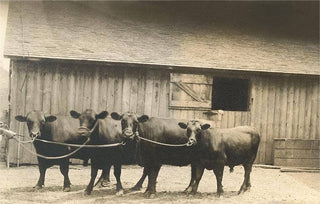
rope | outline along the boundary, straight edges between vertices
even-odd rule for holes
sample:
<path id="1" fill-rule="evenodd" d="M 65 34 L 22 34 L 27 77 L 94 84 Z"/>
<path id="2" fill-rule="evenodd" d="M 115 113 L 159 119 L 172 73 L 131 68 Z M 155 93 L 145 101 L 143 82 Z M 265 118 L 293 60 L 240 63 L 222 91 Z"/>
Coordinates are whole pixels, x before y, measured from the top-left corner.
<path id="1" fill-rule="evenodd" d="M 59 142 L 45 140 L 39 139 L 35 139 L 35 140 L 45 143 L 60 145 L 64 146 L 77 147 L 81 147 L 83 146 L 85 148 L 95 148 L 112 147 L 124 145 L 126 144 L 125 142 L 109 144 L 99 145 L 83 145 L 85 146 L 78 144 L 71 144 Z"/>
<path id="2" fill-rule="evenodd" d="M 21 146 L 28 152 L 31 154 L 35 155 L 42 158 L 51 160 L 60 159 L 61 159 L 72 156 L 74 154 L 84 147 L 90 140 L 89 137 L 84 144 L 83 144 L 78 148 L 72 152 L 69 153 L 65 155 L 53 157 L 50 157 L 39 154 L 32 151 L 26 147 L 25 147 L 23 143 L 22 144 Z M 16 138 L 14 137 L 12 138 L 18 142 L 21 142 Z"/>
<path id="3" fill-rule="evenodd" d="M 141 139 L 148 142 L 155 144 L 165 146 L 176 147 L 191 146 L 187 143 L 183 144 L 171 144 L 159 142 L 152 140 L 144 138 L 139 136 L 139 132 L 137 130 L 135 134 L 138 139 Z"/>

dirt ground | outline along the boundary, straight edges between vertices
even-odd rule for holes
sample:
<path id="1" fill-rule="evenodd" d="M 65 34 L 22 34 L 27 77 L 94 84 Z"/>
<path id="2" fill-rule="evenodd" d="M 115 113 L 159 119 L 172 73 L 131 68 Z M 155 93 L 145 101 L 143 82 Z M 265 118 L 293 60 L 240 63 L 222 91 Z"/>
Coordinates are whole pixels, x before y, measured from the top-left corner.
<path id="1" fill-rule="evenodd" d="M 225 168 L 223 182 L 225 194 L 219 198 L 216 195 L 216 182 L 212 171 L 205 171 L 199 186 L 199 193 L 193 196 L 187 195 L 182 192 L 188 184 L 190 177 L 190 166 L 184 167 L 163 166 L 160 171 L 157 186 L 157 193 L 156 197 L 152 199 L 146 199 L 143 194 L 145 190 L 147 179 L 141 192 L 129 192 L 129 190 L 141 176 L 142 170 L 139 166 L 124 166 L 122 173 L 122 182 L 123 186 L 126 190 L 124 195 L 120 196 L 115 196 L 115 178 L 111 175 L 111 182 L 110 186 L 102 188 L 96 187 L 90 196 L 84 196 L 84 189 L 90 178 L 90 167 L 71 166 L 70 173 L 70 179 L 72 183 L 71 192 L 62 192 L 63 178 L 58 168 L 53 167 L 47 171 L 45 186 L 42 190 L 36 191 L 32 188 L 36 183 L 39 175 L 37 166 L 24 167 L 5 169 L 0 169 L 0 203 L 104 203 L 191 203 L 293 203 L 320 203 L 320 173 L 282 173 L 277 169 L 266 169 L 254 167 L 251 176 L 251 180 L 252 186 L 250 191 L 240 195 L 236 195 L 242 183 L 244 171 L 242 167 L 235 167 L 234 173 L 229 173 L 229 169 Z"/>

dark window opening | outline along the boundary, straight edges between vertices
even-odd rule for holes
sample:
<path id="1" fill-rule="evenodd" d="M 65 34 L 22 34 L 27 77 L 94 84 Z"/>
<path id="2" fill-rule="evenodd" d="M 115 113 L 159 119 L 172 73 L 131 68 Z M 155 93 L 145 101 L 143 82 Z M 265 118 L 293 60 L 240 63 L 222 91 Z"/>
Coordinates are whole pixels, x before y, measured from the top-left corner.
<path id="1" fill-rule="evenodd" d="M 222 78 L 213 78 L 212 97 L 212 109 L 217 110 L 242 111 L 246 111 L 248 110 L 249 88 L 249 80 L 245 79 Z"/>

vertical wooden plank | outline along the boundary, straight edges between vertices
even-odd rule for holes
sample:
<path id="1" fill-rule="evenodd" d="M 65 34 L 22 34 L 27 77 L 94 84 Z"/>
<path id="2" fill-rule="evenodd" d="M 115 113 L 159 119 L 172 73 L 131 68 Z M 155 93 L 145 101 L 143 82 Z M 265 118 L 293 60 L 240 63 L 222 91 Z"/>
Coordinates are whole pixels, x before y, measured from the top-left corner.
<path id="1" fill-rule="evenodd" d="M 114 96 L 114 110 L 119 113 L 123 113 L 125 111 L 123 110 L 122 109 L 122 103 L 123 97 L 124 97 L 122 92 L 123 88 L 122 88 L 124 77 L 124 73 L 123 69 L 118 69 L 116 73 L 115 71 L 116 77 L 115 75 Z"/>
<path id="2" fill-rule="evenodd" d="M 268 136 L 267 135 L 267 118 L 266 120 L 267 112 L 267 104 L 264 102 L 267 101 L 268 91 L 268 78 L 261 77 L 260 79 L 261 81 L 261 92 L 262 96 L 260 106 L 260 129 L 261 136 L 259 157 L 261 163 L 266 163 L 265 152 L 266 154 L 266 141 Z"/>
<path id="3" fill-rule="evenodd" d="M 137 106 L 138 92 L 138 81 L 140 70 L 136 69 L 132 69 L 134 70 L 130 70 L 131 85 L 130 90 L 130 96 L 129 94 L 130 100 L 130 111 L 135 112 L 136 114 L 137 110 Z"/>
<path id="4" fill-rule="evenodd" d="M 293 111 L 292 129 L 292 137 L 294 138 L 298 138 L 298 134 L 299 118 L 299 105 L 300 91 L 300 87 L 299 83 L 298 83 L 296 78 L 294 78 L 294 99 L 293 104 L 294 102 Z"/>
<path id="5" fill-rule="evenodd" d="M 47 67 L 42 69 L 42 71 L 44 75 L 43 90 L 43 94 L 42 99 L 43 97 L 42 105 L 42 109 L 44 112 L 45 113 L 51 113 L 51 103 L 52 87 L 51 87 L 53 83 L 52 80 L 53 79 L 52 70 L 50 66 Z"/>
<path id="6" fill-rule="evenodd" d="M 52 92 L 51 101 L 51 114 L 58 114 L 59 110 L 59 100 L 60 90 L 59 85 L 60 83 L 59 78 L 59 74 L 58 67 L 56 66 L 53 71 L 54 71 L 53 76 L 53 78 L 51 88 Z"/>
<path id="7" fill-rule="evenodd" d="M 304 138 L 307 139 L 311 139 L 310 136 L 311 127 L 310 129 L 311 120 L 311 116 L 312 98 L 312 78 L 306 78 L 306 90 L 305 101 L 306 103 L 305 108 L 305 112 L 304 129 Z"/>
<path id="8" fill-rule="evenodd" d="M 273 78 L 269 78 L 268 81 L 268 86 L 265 88 L 268 89 L 267 102 L 267 124 L 266 139 L 265 158 L 265 162 L 268 164 L 273 164 L 273 141 L 274 135 L 273 137 L 274 131 L 274 125 L 275 105 L 275 79 Z"/>
<path id="9" fill-rule="evenodd" d="M 41 67 L 40 69 L 39 64 L 37 64 L 37 66 L 35 68 L 35 72 L 33 82 L 34 80 L 34 85 L 35 89 L 34 94 L 35 94 L 34 103 L 34 109 L 37 110 L 42 110 L 42 100 L 43 86 L 41 86 L 42 84 L 43 78 L 43 74 L 41 72 Z"/>
<path id="10" fill-rule="evenodd" d="M 109 78 L 108 74 L 113 71 L 109 71 L 109 67 L 108 69 L 100 69 L 99 79 L 99 84 L 100 88 L 99 89 L 98 108 L 100 110 L 104 110 L 111 111 L 114 109 L 110 110 L 108 109 L 108 105 L 110 104 L 114 104 L 114 99 L 113 94 L 114 96 L 114 90 L 110 90 L 113 92 L 109 94 L 113 97 L 110 97 L 108 96 L 109 92 L 109 86 L 110 86 L 109 82 Z M 114 80 L 112 86 L 113 88 L 114 86 Z"/>
<path id="11" fill-rule="evenodd" d="M 286 135 L 285 133 L 286 138 L 293 138 L 293 132 L 292 134 L 293 129 L 292 127 L 293 121 L 294 97 L 294 82 L 291 76 L 288 81 L 288 85 L 287 90 L 288 88 L 287 95 L 287 111 L 286 116 L 287 120 L 286 129 Z"/>
<path id="12" fill-rule="evenodd" d="M 75 78 L 76 78 L 75 72 L 75 68 L 73 65 L 71 68 L 70 66 L 67 72 L 67 84 L 68 88 L 67 95 L 67 106 L 66 115 L 70 116 L 70 111 L 73 110 L 75 110 L 75 106 L 76 88 Z"/>
<path id="13" fill-rule="evenodd" d="M 81 80 L 81 71 L 79 67 L 77 66 L 76 65 L 74 74 L 75 82 L 75 91 L 74 110 L 78 112 L 81 112 L 82 110 L 82 101 L 79 100 L 82 100 L 82 92 L 81 85 L 83 82 Z"/>
<path id="14" fill-rule="evenodd" d="M 286 136 L 286 129 L 287 117 L 286 119 L 287 113 L 287 107 L 288 101 L 287 103 L 288 95 L 288 77 L 284 77 L 284 78 L 285 79 L 281 80 L 280 89 L 280 119 L 279 124 L 280 122 L 279 138 L 285 138 Z"/>
<path id="15" fill-rule="evenodd" d="M 83 95 L 84 99 L 83 104 L 83 109 L 92 109 L 91 98 L 92 98 L 92 94 L 93 78 L 93 73 L 87 69 L 84 73 L 85 74 L 84 79 L 84 90 Z M 96 109 L 95 111 L 97 111 Z"/>
<path id="16" fill-rule="evenodd" d="M 227 128 L 228 126 L 228 111 L 224 111 L 224 113 L 222 117 L 221 118 L 221 123 L 220 127 L 223 128 Z"/>
<path id="17" fill-rule="evenodd" d="M 230 128 L 235 127 L 235 112 L 233 111 L 227 111 L 228 116 L 228 120 L 227 127 Z"/>
<path id="18" fill-rule="evenodd" d="M 99 94 L 100 90 L 99 79 L 99 67 L 95 67 L 92 71 L 93 71 L 93 74 L 91 80 L 92 87 L 91 88 L 91 94 L 92 92 L 91 99 L 91 108 L 99 113 L 103 110 L 100 110 L 99 108 L 99 104 L 98 106 L 99 100 Z"/>
<path id="19" fill-rule="evenodd" d="M 18 87 L 19 71 L 17 68 L 16 62 L 15 60 L 11 60 L 10 65 L 11 78 L 10 91 L 10 102 L 9 100 L 10 106 L 10 121 L 9 128 L 14 131 L 17 132 L 18 128 L 18 121 L 15 120 L 15 116 L 18 115 L 17 110 L 18 101 L 17 100 Z M 6 161 L 9 163 L 10 161 L 12 162 L 11 158 L 16 154 L 14 150 L 16 149 L 16 144 L 15 142 L 11 140 L 10 142 L 10 139 L 8 144 L 9 146 L 7 158 L 9 161 Z"/>
<path id="20" fill-rule="evenodd" d="M 68 87 L 68 81 L 69 81 L 67 73 L 68 73 L 67 69 L 68 69 L 65 64 L 60 64 L 59 67 L 59 93 L 58 97 L 60 97 L 55 99 L 59 101 L 59 108 L 58 113 L 61 115 L 69 115 L 68 110 L 68 100 L 67 102 L 68 96 L 69 88 L 65 88 Z"/>
<path id="21" fill-rule="evenodd" d="M 152 113 L 152 96 L 151 98 L 153 91 L 153 85 L 154 75 L 152 71 L 148 70 L 147 73 L 146 77 L 147 77 L 145 93 L 145 103 L 144 112 L 145 114 L 150 116 Z M 175 112 L 174 114 L 176 114 Z"/>
<path id="22" fill-rule="evenodd" d="M 162 117 L 167 117 L 168 115 L 167 111 L 168 109 L 168 100 L 169 100 L 167 96 L 168 96 L 169 92 L 168 91 L 167 86 L 169 79 L 169 73 L 165 71 L 162 71 L 161 73 L 160 86 L 159 103 L 159 116 Z"/>
<path id="23" fill-rule="evenodd" d="M 261 103 L 262 99 L 261 82 L 255 77 L 253 77 L 251 81 L 252 83 L 252 89 L 251 94 L 252 100 L 251 117 L 252 119 L 250 125 L 258 129 L 262 138 L 260 126 Z M 260 158 L 261 147 L 261 143 L 260 143 L 257 155 L 255 162 L 257 163 L 261 163 Z"/>
<path id="24" fill-rule="evenodd" d="M 122 106 L 122 111 L 125 112 L 130 111 L 130 95 L 131 89 L 130 91 L 131 85 L 131 79 L 130 74 L 128 69 L 127 68 L 124 72 L 123 84 L 122 91 L 123 95 Z"/>
<path id="25" fill-rule="evenodd" d="M 301 138 L 302 139 L 306 137 L 306 135 L 304 127 L 304 121 L 308 119 L 305 117 L 306 107 L 306 93 L 307 91 L 306 86 L 306 82 L 305 77 L 300 77 L 299 80 L 299 90 L 300 88 L 299 101 L 298 118 L 298 123 L 297 138 Z"/>
<path id="26" fill-rule="evenodd" d="M 17 101 L 17 95 L 18 89 L 17 85 L 18 77 L 19 72 L 16 67 L 15 62 L 13 59 L 10 64 L 10 71 L 11 73 L 10 78 L 11 76 L 10 83 L 11 81 L 10 88 L 10 102 L 9 100 L 10 108 L 10 121 L 9 128 L 14 131 L 16 131 L 17 123 L 16 119 L 15 121 L 15 116 L 17 115 L 17 111 L 16 107 L 18 102 Z"/>
<path id="27" fill-rule="evenodd" d="M 281 111 L 281 93 L 283 90 L 283 82 L 282 84 L 283 78 L 281 77 L 277 77 L 276 79 L 275 77 L 274 84 L 275 97 L 274 108 L 274 114 L 273 119 L 274 117 L 273 134 L 273 138 L 279 138 L 280 126 Z"/>
<path id="28" fill-rule="evenodd" d="M 166 117 L 170 117 L 171 116 L 169 107 L 170 99 L 170 74 L 168 71 L 167 75 L 166 90 L 166 108 L 167 106 L 166 113 Z"/>
<path id="29" fill-rule="evenodd" d="M 241 126 L 246 125 L 250 125 L 250 123 L 248 123 L 248 114 L 251 112 L 246 112 L 242 111 L 244 112 L 240 112 L 240 116 L 239 117 L 240 121 L 240 125 L 243 125 Z"/>
<path id="30" fill-rule="evenodd" d="M 145 99 L 146 95 L 145 96 L 146 84 L 146 80 L 147 82 L 146 75 L 146 70 L 140 70 L 139 74 L 138 87 L 137 105 L 137 114 L 142 115 L 140 114 L 144 114 L 145 103 Z"/>
<path id="31" fill-rule="evenodd" d="M 311 89 L 312 93 L 311 104 L 311 113 L 310 130 L 310 139 L 318 139 L 317 135 L 317 126 L 319 126 L 319 123 L 317 123 L 317 115 L 319 111 L 319 87 L 318 83 L 319 79 L 315 79 L 317 80 L 312 80 L 312 85 Z"/>
<path id="32" fill-rule="evenodd" d="M 235 127 L 238 126 L 242 125 L 241 122 L 242 124 L 241 118 L 242 112 L 241 111 L 238 111 L 234 112 L 234 119 L 235 117 L 234 121 L 234 125 Z"/>
<path id="33" fill-rule="evenodd" d="M 114 105 L 115 101 L 114 97 L 115 91 L 114 93 L 115 85 L 115 74 L 113 74 L 117 71 L 114 69 L 108 69 L 107 86 L 107 93 L 106 98 L 107 102 L 106 106 L 101 110 L 106 110 L 110 112 L 110 115 L 114 110 Z"/>
<path id="34" fill-rule="evenodd" d="M 25 86 L 26 87 L 25 94 L 25 107 L 24 105 L 25 110 L 24 111 L 25 115 L 31 111 L 34 110 L 34 95 L 35 97 L 34 76 L 35 72 L 34 71 L 34 64 L 30 63 L 27 68 L 27 74 Z M 20 164 L 25 163 L 32 163 L 31 160 L 32 162 L 34 156 L 29 154 L 22 148 L 20 148 L 20 156 L 19 154 L 20 160 Z M 33 144 L 31 143 L 27 144 L 24 146 L 31 150 L 33 150 Z M 24 125 L 23 131 L 23 135 L 28 135 L 28 131 L 26 127 L 26 125 Z"/>
<path id="35" fill-rule="evenodd" d="M 317 87 L 317 99 L 318 97 L 317 103 L 316 120 L 316 124 L 319 124 L 317 125 L 316 126 L 317 130 L 316 135 L 316 139 L 320 139 L 320 124 L 319 126 L 320 122 L 320 92 L 319 94 L 320 90 L 320 80 L 318 80 Z"/>
<path id="36" fill-rule="evenodd" d="M 159 71 L 157 71 L 155 72 L 154 73 L 153 90 L 152 95 L 152 111 L 151 109 L 152 116 L 158 117 L 159 115 L 159 105 L 160 85 L 160 79 L 161 73 Z"/>

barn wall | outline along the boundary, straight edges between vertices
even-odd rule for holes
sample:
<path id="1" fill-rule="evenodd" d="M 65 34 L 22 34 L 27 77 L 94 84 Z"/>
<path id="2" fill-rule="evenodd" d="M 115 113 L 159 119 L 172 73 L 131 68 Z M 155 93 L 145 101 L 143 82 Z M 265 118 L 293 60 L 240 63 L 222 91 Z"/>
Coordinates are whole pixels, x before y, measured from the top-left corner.
<path id="1" fill-rule="evenodd" d="M 252 78 L 252 95 L 251 118 L 251 125 L 258 128 L 262 137 L 261 140 L 257 162 L 269 164 L 273 164 L 273 138 L 288 138 L 311 139 L 320 139 L 320 131 L 319 126 L 320 122 L 319 118 L 320 110 L 319 77 L 303 76 L 290 76 L 286 77 L 264 76 L 257 76 Z"/>
<path id="2" fill-rule="evenodd" d="M 97 65 L 85 65 L 73 64 L 12 61 L 12 68 L 11 111 L 11 129 L 23 135 L 28 135 L 27 130 L 27 125 L 16 121 L 14 117 L 19 114 L 24 115 L 33 109 L 42 110 L 46 113 L 58 115 L 69 115 L 69 110 L 75 110 L 80 112 L 90 107 L 98 112 L 106 110 L 110 113 L 114 111 L 121 112 L 129 111 L 134 111 L 140 114 L 144 113 L 151 116 L 170 117 L 170 113 L 168 109 L 169 76 L 169 72 L 165 71 L 123 68 L 124 69 L 104 67 Z M 10 149 L 11 162 L 17 163 L 20 154 L 20 163 L 37 163 L 36 158 L 17 146 L 16 142 L 11 140 Z M 27 147 L 34 150 L 32 144 L 28 144 Z M 30 139 L 26 136 L 25 140 Z"/>
<path id="3" fill-rule="evenodd" d="M 256 127 L 260 132 L 262 138 L 256 163 L 273 164 L 273 138 L 280 138 L 320 139 L 319 121 L 320 108 L 319 91 L 319 77 L 295 76 L 246 75 L 251 81 L 250 111 L 224 111 L 222 116 L 208 114 L 206 110 L 181 110 L 169 108 L 170 72 L 166 70 L 144 69 L 128 67 L 122 68 L 103 65 L 40 62 L 12 61 L 11 112 L 11 129 L 27 136 L 27 128 L 26 124 L 15 122 L 14 115 L 25 114 L 34 109 L 39 109 L 45 112 L 58 115 L 68 115 L 70 110 L 82 111 L 87 108 L 93 108 L 98 112 L 104 110 L 122 112 L 129 111 L 162 117 L 185 118 L 191 119 L 196 118 L 213 120 L 216 127 L 226 128 L 241 125 L 251 125 Z M 11 162 L 17 163 L 20 154 L 20 163 L 36 163 L 36 159 L 18 147 L 15 142 L 11 140 L 10 151 Z M 34 148 L 30 144 L 28 148 Z"/>

